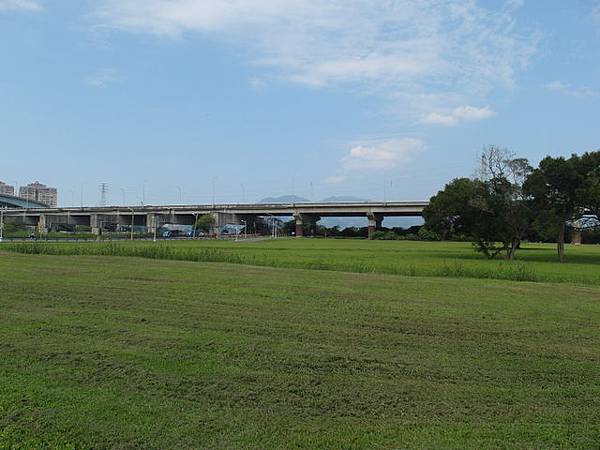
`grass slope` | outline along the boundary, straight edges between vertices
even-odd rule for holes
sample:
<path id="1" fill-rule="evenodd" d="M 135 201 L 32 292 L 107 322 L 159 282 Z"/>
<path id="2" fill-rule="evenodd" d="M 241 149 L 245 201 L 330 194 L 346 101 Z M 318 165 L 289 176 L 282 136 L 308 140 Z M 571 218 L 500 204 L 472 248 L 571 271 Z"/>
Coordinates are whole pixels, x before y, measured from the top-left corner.
<path id="1" fill-rule="evenodd" d="M 274 269 L 235 265 L 81 256 L 47 256 L 0 253 L 0 448 L 240 448 L 595 448 L 600 440 L 600 289 L 595 287 L 457 279 L 410 278 L 386 275 Z"/>

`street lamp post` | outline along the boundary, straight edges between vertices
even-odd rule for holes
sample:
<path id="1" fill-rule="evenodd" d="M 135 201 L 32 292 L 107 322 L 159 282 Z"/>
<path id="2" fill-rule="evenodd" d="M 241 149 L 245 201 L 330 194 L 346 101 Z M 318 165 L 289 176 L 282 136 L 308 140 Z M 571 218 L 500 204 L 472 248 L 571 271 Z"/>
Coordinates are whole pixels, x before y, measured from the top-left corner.
<path id="1" fill-rule="evenodd" d="M 154 232 L 153 241 L 156 242 L 157 242 L 157 236 L 158 224 L 158 220 L 156 215 L 154 215 L 153 218 L 153 224 Z"/>
<path id="2" fill-rule="evenodd" d="M 131 211 L 131 223 L 130 236 L 130 240 L 133 241 L 134 225 L 134 209 L 131 207 L 127 208 Z"/>
<path id="3" fill-rule="evenodd" d="M 4 241 L 3 240 L 4 221 L 4 212 L 1 208 L 0 211 L 0 242 Z"/>
<path id="4" fill-rule="evenodd" d="M 271 217 L 271 237 L 273 238 L 277 238 L 277 229 L 275 225 L 275 220 L 276 220 L 275 216 L 271 214 L 266 214 Z"/>
<path id="5" fill-rule="evenodd" d="M 194 213 L 194 222 L 193 226 L 192 239 L 195 239 L 196 237 L 196 225 L 198 218 L 198 213 Z"/>

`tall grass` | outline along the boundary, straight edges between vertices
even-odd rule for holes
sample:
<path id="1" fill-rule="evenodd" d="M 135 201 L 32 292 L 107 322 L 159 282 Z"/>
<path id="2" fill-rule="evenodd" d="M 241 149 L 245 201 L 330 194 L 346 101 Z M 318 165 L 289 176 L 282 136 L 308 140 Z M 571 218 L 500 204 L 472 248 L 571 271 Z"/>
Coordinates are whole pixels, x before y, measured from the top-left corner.
<path id="1" fill-rule="evenodd" d="M 214 248 L 184 247 L 174 246 L 167 243 L 158 243 L 154 245 L 131 245 L 127 243 L 106 242 L 78 244 L 68 243 L 19 242 L 2 244 L 1 250 L 25 254 L 66 255 L 77 255 L 133 257 L 161 260 L 174 260 L 198 262 L 241 264 L 249 265 L 316 270 L 341 271 L 361 273 L 381 273 L 408 276 L 429 276 L 459 278 L 499 279 L 517 281 L 548 281 L 539 276 L 530 265 L 522 262 L 506 261 L 488 265 L 484 260 L 478 265 L 466 265 L 459 259 L 445 260 L 436 265 L 420 266 L 398 262 L 398 264 L 377 265 L 359 261 L 345 260 L 281 260 L 275 255 L 267 255 L 241 254 L 233 250 L 226 250 Z"/>
<path id="2" fill-rule="evenodd" d="M 154 246 L 144 246 L 126 245 L 112 242 L 106 243 L 72 244 L 61 244 L 22 242 L 20 243 L 9 243 L 2 246 L 2 250 L 25 254 L 68 255 L 135 257 L 162 260 L 176 260 L 202 262 L 218 262 L 238 264 L 247 263 L 241 255 L 216 249 L 206 248 L 199 249 L 187 248 L 177 248 L 161 243 Z"/>

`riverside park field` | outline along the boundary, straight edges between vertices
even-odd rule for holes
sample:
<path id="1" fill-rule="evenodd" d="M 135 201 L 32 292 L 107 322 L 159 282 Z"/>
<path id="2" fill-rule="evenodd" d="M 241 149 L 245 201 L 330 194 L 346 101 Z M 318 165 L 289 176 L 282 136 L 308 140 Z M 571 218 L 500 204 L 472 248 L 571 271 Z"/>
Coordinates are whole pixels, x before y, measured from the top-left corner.
<path id="1" fill-rule="evenodd" d="M 600 440 L 600 246 L 567 246 L 567 264 L 559 264 L 552 245 L 524 244 L 514 261 L 485 261 L 466 243 L 440 243 L 314 239 L 284 239 L 248 242 L 2 243 L 0 247 L 0 448 L 144 448 L 344 449 L 445 448 L 599 448 Z"/>

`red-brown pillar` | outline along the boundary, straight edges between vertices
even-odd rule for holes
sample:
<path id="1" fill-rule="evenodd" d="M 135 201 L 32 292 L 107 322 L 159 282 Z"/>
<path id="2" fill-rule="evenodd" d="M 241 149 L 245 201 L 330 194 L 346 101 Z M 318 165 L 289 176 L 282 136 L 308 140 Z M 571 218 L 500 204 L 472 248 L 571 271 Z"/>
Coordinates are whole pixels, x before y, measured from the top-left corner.
<path id="1" fill-rule="evenodd" d="M 374 233 L 380 229 L 381 227 L 382 221 L 383 219 L 381 215 L 377 214 L 370 213 L 367 215 L 368 219 L 368 239 L 372 239 Z"/>
<path id="2" fill-rule="evenodd" d="M 298 238 L 303 237 L 303 219 L 301 214 L 296 214 L 298 215 L 294 215 L 295 223 L 295 236 Z"/>

